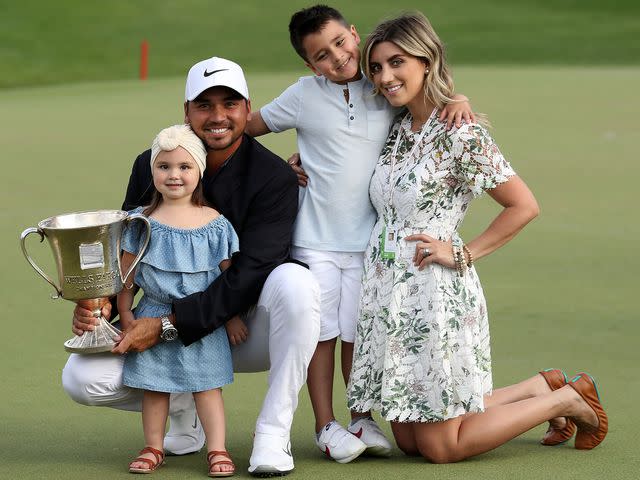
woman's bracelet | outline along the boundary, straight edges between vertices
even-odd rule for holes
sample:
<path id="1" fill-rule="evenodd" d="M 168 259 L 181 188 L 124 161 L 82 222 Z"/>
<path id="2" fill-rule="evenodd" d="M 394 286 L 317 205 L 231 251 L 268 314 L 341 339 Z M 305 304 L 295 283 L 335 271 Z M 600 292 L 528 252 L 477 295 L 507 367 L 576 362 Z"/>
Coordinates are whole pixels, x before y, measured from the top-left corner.
<path id="1" fill-rule="evenodd" d="M 467 268 L 471 268 L 474 262 L 473 256 L 470 250 L 466 244 L 463 244 L 463 247 L 462 247 L 468 258 L 466 264 Z"/>
<path id="2" fill-rule="evenodd" d="M 458 276 L 463 277 L 467 266 L 464 257 L 463 248 L 457 245 L 452 245 L 453 252 L 453 256 L 454 262 Z"/>

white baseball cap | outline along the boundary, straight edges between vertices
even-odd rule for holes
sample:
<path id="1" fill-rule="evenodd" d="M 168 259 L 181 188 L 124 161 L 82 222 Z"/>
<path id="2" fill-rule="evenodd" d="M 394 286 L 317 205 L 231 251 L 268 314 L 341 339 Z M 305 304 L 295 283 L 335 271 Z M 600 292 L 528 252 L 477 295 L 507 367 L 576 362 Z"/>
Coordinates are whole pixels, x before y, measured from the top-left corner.
<path id="1" fill-rule="evenodd" d="M 172 151 L 179 147 L 184 148 L 191 156 L 197 165 L 200 171 L 200 177 L 201 179 L 206 168 L 206 162 L 207 152 L 201 140 L 193 131 L 189 125 L 180 124 L 166 128 L 160 131 L 153 141 L 151 149 L 151 153 L 150 164 L 153 170 L 154 163 L 161 151 L 167 152 Z"/>
<path id="2" fill-rule="evenodd" d="M 224 86 L 233 89 L 249 101 L 249 93 L 247 84 L 241 67 L 237 64 L 229 60 L 217 57 L 213 57 L 209 59 L 201 61 L 192 66 L 187 76 L 185 92 L 185 101 L 192 101 L 206 89 L 217 86 Z"/>

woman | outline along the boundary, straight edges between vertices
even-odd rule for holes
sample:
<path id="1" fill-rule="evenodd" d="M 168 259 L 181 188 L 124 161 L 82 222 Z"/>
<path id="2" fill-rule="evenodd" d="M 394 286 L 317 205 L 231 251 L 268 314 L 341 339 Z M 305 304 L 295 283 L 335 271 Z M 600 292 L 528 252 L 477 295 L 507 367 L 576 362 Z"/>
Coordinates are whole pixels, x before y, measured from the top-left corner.
<path id="1" fill-rule="evenodd" d="M 520 383 L 492 392 L 488 323 L 484 297 L 473 263 L 506 243 L 539 213 L 537 202 L 525 183 L 514 172 L 482 125 L 468 124 L 449 132 L 437 121 L 439 110 L 452 101 L 453 85 L 440 40 L 425 17 L 417 12 L 380 24 L 365 42 L 364 55 L 365 71 L 377 89 L 394 106 L 406 106 L 392 128 L 371 181 L 370 196 L 379 216 L 367 250 L 358 329 L 349 392 L 349 407 L 357 411 L 376 409 L 390 422 L 398 446 L 407 454 L 420 455 L 435 463 L 455 462 L 490 450 L 550 419 L 553 423 L 542 443 L 555 444 L 569 439 L 577 427 L 576 448 L 589 449 L 599 444 L 607 433 L 607 418 L 600 404 L 593 378 L 583 373 L 568 381 L 561 370 L 546 371 Z M 465 245 L 457 232 L 471 199 L 485 191 L 504 208 L 486 230 Z"/>

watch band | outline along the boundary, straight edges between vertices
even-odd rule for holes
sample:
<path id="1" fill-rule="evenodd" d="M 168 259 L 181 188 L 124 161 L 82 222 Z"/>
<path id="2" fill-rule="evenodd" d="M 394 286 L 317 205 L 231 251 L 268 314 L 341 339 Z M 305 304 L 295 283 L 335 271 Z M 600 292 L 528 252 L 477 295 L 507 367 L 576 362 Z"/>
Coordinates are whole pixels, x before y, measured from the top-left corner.
<path id="1" fill-rule="evenodd" d="M 162 316 L 161 319 L 162 329 L 160 337 L 163 341 L 172 341 L 177 338 L 178 334 L 176 327 L 172 324 L 167 316 Z"/>

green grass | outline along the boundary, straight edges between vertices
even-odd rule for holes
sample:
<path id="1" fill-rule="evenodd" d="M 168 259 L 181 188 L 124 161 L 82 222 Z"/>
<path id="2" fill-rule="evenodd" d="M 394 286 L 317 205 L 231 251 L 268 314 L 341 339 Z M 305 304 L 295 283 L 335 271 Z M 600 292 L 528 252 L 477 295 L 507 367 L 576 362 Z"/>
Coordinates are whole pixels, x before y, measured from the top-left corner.
<path id="1" fill-rule="evenodd" d="M 49 1 L 31 0 L 0 2 L 0 88 L 61 83 L 138 78 L 140 42 L 146 38 L 150 45 L 149 75 L 153 78 L 183 75 L 190 65 L 203 58 L 218 55 L 236 60 L 250 72 L 302 71 L 303 65 L 289 44 L 287 26 L 292 13 L 314 3 L 307 0 L 260 0 L 229 2 L 202 0 L 114 0 L 107 2 L 76 0 Z M 640 53 L 640 3 L 633 0 L 606 2 L 599 0 L 480 0 L 455 4 L 445 0 L 418 2 L 414 0 L 347 0 L 329 2 L 342 11 L 364 36 L 382 19 L 405 10 L 419 8 L 429 17 L 447 46 L 453 64 L 639 65 Z"/>
<path id="2" fill-rule="evenodd" d="M 549 449 L 536 444 L 544 428 L 540 427 L 492 452 L 459 464 L 438 466 L 402 457 L 397 450 L 391 460 L 361 459 L 345 466 L 325 461 L 312 443 L 312 416 L 306 392 L 302 394 L 292 433 L 297 478 L 401 478 L 467 479 L 636 478 L 640 467 L 637 445 L 640 428 L 637 341 L 640 330 L 636 299 L 639 228 L 633 194 L 640 172 L 637 156 L 640 68 L 538 68 L 456 67 L 457 88 L 471 97 L 476 109 L 489 113 L 498 145 L 535 192 L 543 211 L 512 243 L 478 264 L 490 309 L 495 385 L 500 386 L 526 377 L 543 368 L 560 367 L 572 373 L 585 369 L 596 375 L 610 419 L 610 434 L 603 444 L 592 452 L 578 452 L 569 445 Z M 67 358 L 61 344 L 69 337 L 71 302 L 48 299 L 52 289 L 31 270 L 19 251 L 18 233 L 46 217 L 68 211 L 120 207 L 133 157 L 148 146 L 158 129 L 181 120 L 182 76 L 146 82 L 122 81 L 0 91 L 0 142 L 5 185 L 0 191 L 2 235 L 0 239 L 3 273 L 0 301 L 4 311 L 0 374 L 4 393 L 0 406 L 2 478 L 100 479 L 129 477 L 124 466 L 143 444 L 139 415 L 77 405 L 66 397 L 60 385 L 60 371 Z M 238 463 L 239 478 L 246 478 L 252 431 L 266 382 L 265 374 L 242 374 L 225 392 L 228 422 L 228 447 Z M 249 75 L 255 109 L 296 79 L 295 73 Z M 204 455 L 169 459 L 169 465 L 154 475 L 165 479 L 205 476 Z M 486 197 L 474 205 L 462 230 L 465 239 L 481 231 L 498 210 Z M 283 157 L 295 149 L 294 135 L 268 135 L 263 141 Z M 31 237 L 28 248 L 48 272 L 53 272 L 50 249 Z M 335 403 L 344 406 L 344 389 L 336 379 Z M 347 418 L 343 407 L 338 409 L 340 419 Z"/>

